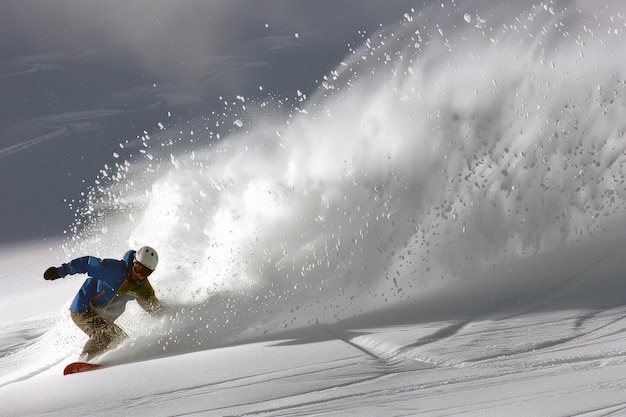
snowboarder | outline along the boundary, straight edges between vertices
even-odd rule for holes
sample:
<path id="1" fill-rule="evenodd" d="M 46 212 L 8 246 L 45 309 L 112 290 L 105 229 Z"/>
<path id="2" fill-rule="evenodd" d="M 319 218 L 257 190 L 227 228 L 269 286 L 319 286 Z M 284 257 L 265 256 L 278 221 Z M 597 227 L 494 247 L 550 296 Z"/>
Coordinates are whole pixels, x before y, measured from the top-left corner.
<path id="1" fill-rule="evenodd" d="M 81 257 L 64 264 L 60 267 L 50 267 L 44 273 L 44 279 L 53 280 L 76 274 L 88 274 L 89 276 L 80 289 L 70 306 L 71 318 L 78 327 L 89 336 L 80 357 L 81 361 L 89 361 L 100 354 L 120 344 L 128 335 L 114 322 L 124 311 L 127 302 L 134 297 L 143 309 L 154 316 L 162 316 L 164 308 L 155 295 L 154 290 L 147 278 L 156 268 L 158 261 L 158 254 L 152 247 L 144 246 L 137 251 L 131 250 L 127 251 L 122 260 L 108 259 L 100 259 L 90 256 Z"/>

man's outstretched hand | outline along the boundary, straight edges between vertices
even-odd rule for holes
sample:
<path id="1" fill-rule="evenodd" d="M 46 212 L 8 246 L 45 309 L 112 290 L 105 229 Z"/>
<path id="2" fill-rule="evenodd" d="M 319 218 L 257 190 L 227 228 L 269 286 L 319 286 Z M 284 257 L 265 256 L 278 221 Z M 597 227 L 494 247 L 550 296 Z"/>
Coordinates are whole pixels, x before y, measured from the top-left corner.
<path id="1" fill-rule="evenodd" d="M 49 280 L 54 280 L 60 278 L 61 278 L 56 267 L 49 267 L 44 273 L 43 275 L 44 279 Z"/>

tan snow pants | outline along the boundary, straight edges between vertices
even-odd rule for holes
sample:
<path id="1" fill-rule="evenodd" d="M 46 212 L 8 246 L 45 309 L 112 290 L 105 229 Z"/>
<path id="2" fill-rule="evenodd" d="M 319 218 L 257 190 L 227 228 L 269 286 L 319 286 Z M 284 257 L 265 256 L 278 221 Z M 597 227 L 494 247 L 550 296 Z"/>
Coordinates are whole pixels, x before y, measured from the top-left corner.
<path id="1" fill-rule="evenodd" d="M 72 311 L 71 318 L 78 327 L 89 336 L 89 340 L 85 344 L 81 356 L 81 360 L 88 361 L 110 349 L 114 348 L 122 342 L 127 336 L 123 330 L 112 321 L 103 318 L 92 312 L 77 313 Z"/>

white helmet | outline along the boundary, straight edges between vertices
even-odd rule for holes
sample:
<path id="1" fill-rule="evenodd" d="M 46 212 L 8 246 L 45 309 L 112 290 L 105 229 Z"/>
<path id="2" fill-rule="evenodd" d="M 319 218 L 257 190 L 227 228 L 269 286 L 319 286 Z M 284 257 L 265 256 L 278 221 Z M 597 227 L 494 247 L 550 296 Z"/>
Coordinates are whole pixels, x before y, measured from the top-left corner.
<path id="1" fill-rule="evenodd" d="M 138 249 L 135 255 L 135 260 L 146 267 L 154 271 L 158 263 L 158 255 L 155 249 L 149 246 L 145 246 Z"/>

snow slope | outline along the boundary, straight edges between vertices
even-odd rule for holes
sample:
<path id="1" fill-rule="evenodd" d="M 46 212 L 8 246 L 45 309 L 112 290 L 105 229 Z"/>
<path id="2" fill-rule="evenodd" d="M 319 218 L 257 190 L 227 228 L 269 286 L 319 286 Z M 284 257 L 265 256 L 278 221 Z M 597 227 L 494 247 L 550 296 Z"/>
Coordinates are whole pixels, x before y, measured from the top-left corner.
<path id="1" fill-rule="evenodd" d="M 328 325 L 291 331 L 254 341 L 242 341 L 234 345 L 184 353 L 188 349 L 176 347 L 167 354 L 151 348 L 142 338 L 103 359 L 112 366 L 97 371 L 64 377 L 61 370 L 84 341 L 72 328 L 66 316 L 53 307 L 51 294 L 33 294 L 32 288 L 59 289 L 38 280 L 39 265 L 4 272 L 25 272 L 27 285 L 14 289 L 10 298 L 16 299 L 28 292 L 30 303 L 24 301 L 12 316 L 18 319 L 3 318 L 1 401 L 4 415 L 185 415 L 500 415 L 621 415 L 626 409 L 623 393 L 625 380 L 626 356 L 623 346 L 626 309 L 620 299 L 624 289 L 620 273 L 626 266 L 624 249 L 615 250 L 615 241 L 609 240 L 612 250 L 603 246 L 607 238 L 592 246 L 603 248 L 597 261 L 572 274 L 564 285 L 551 281 L 555 288 L 536 295 L 510 290 L 513 298 L 486 310 L 495 282 L 485 279 L 468 288 L 452 287 L 440 292 L 438 301 L 444 305 L 411 305 Z M 518 266 L 521 273 L 535 272 L 537 267 L 555 270 L 568 259 L 574 263 L 581 253 L 572 250 L 539 262 Z M 465 301 L 462 315 L 450 307 L 456 298 Z M 468 300 L 468 291 L 487 293 Z M 30 311 L 48 302 L 48 311 Z M 63 282 L 62 293 L 71 288 Z M 17 254 L 12 259 L 26 261 Z M 181 330 L 174 336 L 185 337 Z"/>
<path id="2" fill-rule="evenodd" d="M 626 412 L 623 342 L 625 246 L 624 227 L 625 93 L 623 45 L 626 10 L 617 2 L 509 2 L 500 7 L 478 1 L 444 3 L 408 11 L 399 24 L 369 35 L 323 80 L 312 98 L 298 91 L 289 97 L 237 97 L 226 101 L 224 111 L 180 125 L 166 118 L 138 140 L 121 140 L 114 165 L 106 165 L 79 204 L 69 238 L 4 247 L 0 271 L 6 308 L 1 311 L 0 403 L 3 415 L 183 415 L 619 415 Z M 71 323 L 65 310 L 82 279 L 74 277 L 47 283 L 40 278 L 44 268 L 84 254 L 119 258 L 127 248 L 149 243 L 160 250 L 162 261 L 151 281 L 169 310 L 163 319 L 152 319 L 135 307 L 119 321 L 132 337 L 124 346 L 102 358 L 103 370 L 63 378 L 60 371 L 79 351 L 85 338 Z"/>

